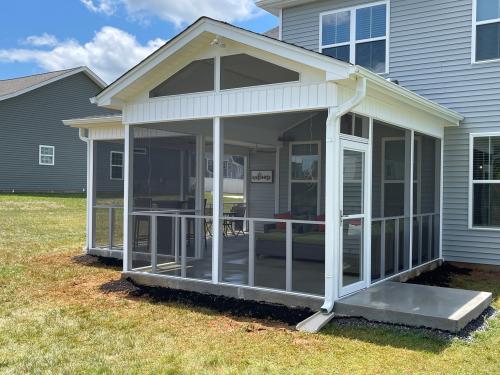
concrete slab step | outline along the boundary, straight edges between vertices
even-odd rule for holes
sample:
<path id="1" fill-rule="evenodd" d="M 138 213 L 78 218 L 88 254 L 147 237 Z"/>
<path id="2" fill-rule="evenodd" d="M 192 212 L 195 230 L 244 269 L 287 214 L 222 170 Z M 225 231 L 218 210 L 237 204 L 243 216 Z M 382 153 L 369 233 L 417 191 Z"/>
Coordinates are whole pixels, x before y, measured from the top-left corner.
<path id="1" fill-rule="evenodd" d="M 298 331 L 310 333 L 317 333 L 327 324 L 334 318 L 334 313 L 326 314 L 318 312 L 313 315 L 298 324 L 297 324 L 296 328 Z"/>
<path id="2" fill-rule="evenodd" d="M 391 282 L 386 282 L 342 299 L 335 303 L 334 311 L 336 315 L 360 317 L 373 321 L 390 323 L 418 327 L 424 327 L 453 332 L 459 332 L 469 323 L 480 316 L 492 302 L 492 293 L 438 287 Z"/>

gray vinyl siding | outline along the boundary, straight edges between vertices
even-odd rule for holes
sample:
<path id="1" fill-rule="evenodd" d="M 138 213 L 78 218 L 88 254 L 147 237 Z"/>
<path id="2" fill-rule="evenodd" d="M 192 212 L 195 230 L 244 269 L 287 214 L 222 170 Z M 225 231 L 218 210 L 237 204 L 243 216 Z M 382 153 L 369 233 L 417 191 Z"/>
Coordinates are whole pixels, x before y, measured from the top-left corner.
<path id="1" fill-rule="evenodd" d="M 0 101 L 0 148 L 2 152 L 0 159 L 0 191 L 53 192 L 83 192 L 86 187 L 86 144 L 79 139 L 78 130 L 67 127 L 62 123 L 63 119 L 109 114 L 109 110 L 97 107 L 89 102 L 89 98 L 95 96 L 101 89 L 83 73 L 79 73 L 10 99 Z M 55 166 L 39 166 L 39 145 L 55 146 Z"/>
<path id="2" fill-rule="evenodd" d="M 473 230 L 468 229 L 469 173 L 469 133 L 500 132 L 500 62 L 471 64 L 472 32 L 472 0 L 390 0 L 391 11 L 389 50 L 389 78 L 399 80 L 401 85 L 464 115 L 466 119 L 459 128 L 450 128 L 445 131 L 444 152 L 443 253 L 446 260 L 493 264 L 500 265 L 500 232 Z M 324 11 L 360 4 L 367 4 L 372 1 L 319 1 L 302 6 L 283 9 L 283 40 L 317 51 L 319 43 L 319 14 Z"/>

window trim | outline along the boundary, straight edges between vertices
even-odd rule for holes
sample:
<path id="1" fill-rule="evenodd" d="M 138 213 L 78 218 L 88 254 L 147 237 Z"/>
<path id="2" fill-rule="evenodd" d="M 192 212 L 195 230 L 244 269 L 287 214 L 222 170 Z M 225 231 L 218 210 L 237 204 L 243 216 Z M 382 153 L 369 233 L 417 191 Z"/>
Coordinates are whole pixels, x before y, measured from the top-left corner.
<path id="1" fill-rule="evenodd" d="M 39 145 L 39 165 L 44 166 L 54 166 L 55 164 L 55 146 L 45 145 Z M 49 163 L 42 162 L 42 148 L 48 148 L 52 150 L 52 161 L 53 162 Z M 48 155 L 43 155 L 46 156 Z"/>
<path id="2" fill-rule="evenodd" d="M 359 44 L 384 40 L 386 41 L 386 56 L 385 72 L 376 73 L 381 75 L 388 74 L 390 70 L 389 67 L 390 63 L 389 59 L 390 41 L 390 9 L 391 11 L 390 0 L 384 0 L 356 6 L 348 7 L 322 12 L 319 15 L 319 52 L 322 53 L 324 48 L 325 49 L 344 46 L 350 46 L 350 62 L 356 65 L 356 45 Z M 356 14 L 357 10 L 371 7 L 386 4 L 386 33 L 385 37 L 379 37 L 360 40 L 356 40 Z M 339 43 L 335 44 L 323 45 L 323 18 L 324 16 L 338 13 L 346 11 L 350 11 L 350 40 L 347 42 Z"/>
<path id="3" fill-rule="evenodd" d="M 292 208 L 292 199 L 291 195 L 293 183 L 317 183 L 317 211 L 316 216 L 321 215 L 321 196 L 322 192 L 321 188 L 322 164 L 322 158 L 321 141 L 314 140 L 312 141 L 295 141 L 289 142 L 289 150 L 288 175 L 288 211 L 291 212 Z M 317 179 L 311 180 L 300 180 L 292 179 L 292 160 L 293 152 L 292 154 L 293 145 L 305 145 L 316 144 L 318 148 L 318 175 Z"/>
<path id="4" fill-rule="evenodd" d="M 474 226 L 473 221 L 474 198 L 473 189 L 475 183 L 488 184 L 500 184 L 500 180 L 473 180 L 473 172 L 474 142 L 475 138 L 500 137 L 500 132 L 486 132 L 482 133 L 469 133 L 469 178 L 468 176 L 469 183 L 469 188 L 468 217 L 468 226 L 470 230 L 485 231 L 491 231 L 500 232 L 500 227 L 482 227 Z"/>
<path id="5" fill-rule="evenodd" d="M 124 179 L 124 152 L 120 151 L 110 151 L 110 180 L 123 181 Z M 113 167 L 121 167 L 122 171 L 122 178 L 114 178 L 113 175 Z M 122 156 L 122 163 L 121 165 L 113 164 L 113 154 L 121 154 Z"/>
<path id="6" fill-rule="evenodd" d="M 471 53 L 471 64 L 485 64 L 489 63 L 500 62 L 500 57 L 495 59 L 483 60 L 476 60 L 477 54 L 477 27 L 483 25 L 496 23 L 500 23 L 500 18 L 492 19 L 491 20 L 477 21 L 477 0 L 472 0 L 473 5 L 472 18 L 472 30 Z"/>

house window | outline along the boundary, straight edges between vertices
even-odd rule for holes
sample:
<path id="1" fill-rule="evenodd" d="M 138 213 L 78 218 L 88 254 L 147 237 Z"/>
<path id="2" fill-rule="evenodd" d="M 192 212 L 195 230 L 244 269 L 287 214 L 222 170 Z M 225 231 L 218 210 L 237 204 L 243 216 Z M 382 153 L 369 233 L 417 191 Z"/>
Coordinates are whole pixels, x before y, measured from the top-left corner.
<path id="1" fill-rule="evenodd" d="M 478 62 L 500 59 L 500 0 L 475 0 L 475 9 L 473 31 L 473 46 L 475 43 L 475 48 L 473 48 L 473 61 Z"/>
<path id="2" fill-rule="evenodd" d="M 110 156 L 110 179 L 113 180 L 123 180 L 124 173 L 123 172 L 124 167 L 123 166 L 123 152 L 113 151 L 111 151 Z"/>
<path id="3" fill-rule="evenodd" d="M 319 214 L 320 180 L 320 162 L 321 158 L 320 153 L 320 142 L 309 142 L 305 143 L 299 142 L 292 142 L 290 145 L 290 183 L 289 192 L 290 196 L 289 203 L 291 213 L 296 217 L 301 217 L 308 218 Z"/>
<path id="4" fill-rule="evenodd" d="M 472 153 L 471 158 L 472 162 L 471 169 L 472 174 L 471 189 L 471 222 L 473 227 L 484 228 L 500 228 L 500 134 L 493 136 L 472 136 Z"/>
<path id="5" fill-rule="evenodd" d="M 52 166 L 54 165 L 55 155 L 55 150 L 54 146 L 39 145 L 39 165 L 45 165 Z"/>
<path id="6" fill-rule="evenodd" d="M 377 73 L 387 73 L 388 67 L 388 36 L 389 20 L 388 1 L 369 5 L 322 13 L 320 17 L 320 51 L 324 54 L 338 59 L 365 67 Z"/>

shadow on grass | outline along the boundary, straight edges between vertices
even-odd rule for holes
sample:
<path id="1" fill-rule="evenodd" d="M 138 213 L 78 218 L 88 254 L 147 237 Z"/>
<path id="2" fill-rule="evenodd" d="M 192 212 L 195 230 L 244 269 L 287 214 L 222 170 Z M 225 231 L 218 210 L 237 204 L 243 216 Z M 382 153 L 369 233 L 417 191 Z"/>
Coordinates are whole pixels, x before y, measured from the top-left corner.
<path id="1" fill-rule="evenodd" d="M 81 266 L 97 268 L 106 269 L 110 269 L 118 271 L 122 271 L 123 265 L 122 260 L 118 259 L 92 256 L 91 255 L 81 254 L 83 255 L 74 256 L 72 259 L 73 263 Z"/>

